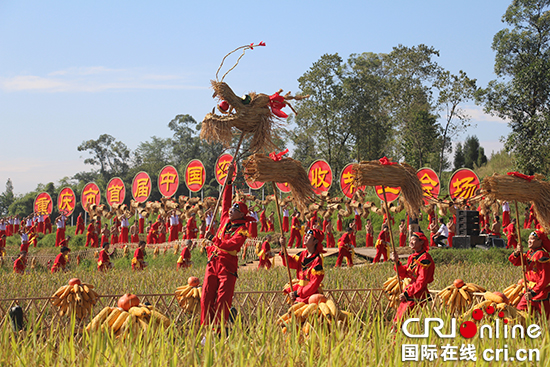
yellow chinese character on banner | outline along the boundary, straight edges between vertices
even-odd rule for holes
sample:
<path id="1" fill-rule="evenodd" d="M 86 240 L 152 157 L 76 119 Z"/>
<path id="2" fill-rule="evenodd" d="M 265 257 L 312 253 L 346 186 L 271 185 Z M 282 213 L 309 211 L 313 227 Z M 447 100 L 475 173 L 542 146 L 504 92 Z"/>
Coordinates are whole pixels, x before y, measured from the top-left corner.
<path id="1" fill-rule="evenodd" d="M 397 195 L 400 193 L 400 189 L 399 187 L 393 188 L 395 187 L 384 187 L 386 194 L 390 193 L 392 194 Z M 381 185 L 377 190 L 378 195 L 379 194 L 383 194 L 383 189 Z"/>
<path id="2" fill-rule="evenodd" d="M 135 197 L 148 197 L 149 195 L 149 185 L 148 187 L 149 182 L 149 178 L 143 178 L 137 180 L 137 189 L 136 187 Z"/>
<path id="3" fill-rule="evenodd" d="M 327 175 L 329 171 L 327 170 L 323 170 L 319 167 L 312 170 L 311 186 L 318 188 L 322 186 L 325 188 L 331 187 L 329 183 L 325 181 Z"/>
<path id="4" fill-rule="evenodd" d="M 218 163 L 217 172 L 217 173 L 219 180 L 223 180 L 227 175 L 228 167 L 230 163 L 229 159 L 228 161 L 221 161 Z"/>
<path id="5" fill-rule="evenodd" d="M 438 186 L 438 182 L 433 180 L 427 173 L 425 173 L 420 180 L 421 184 L 422 184 L 422 188 L 424 192 L 424 196 L 428 196 L 431 197 L 433 196 L 432 191 L 434 188 Z"/>
<path id="6" fill-rule="evenodd" d="M 64 210 L 68 211 L 66 212 L 71 212 L 74 208 L 71 204 L 73 200 L 73 195 L 70 193 L 62 193 L 59 208 L 60 212 Z"/>
<path id="7" fill-rule="evenodd" d="M 110 196 L 110 202 L 115 204 L 116 203 L 120 203 L 121 201 L 120 194 L 123 188 L 123 186 L 121 185 L 112 185 L 107 189 Z"/>
<path id="8" fill-rule="evenodd" d="M 36 211 L 41 214 L 46 214 L 48 211 L 48 209 L 50 202 L 49 198 L 45 197 L 41 197 L 36 200 Z"/>
<path id="9" fill-rule="evenodd" d="M 455 197 L 459 197 L 467 199 L 473 196 L 477 185 L 471 183 L 473 182 L 475 178 L 473 177 L 466 177 L 460 180 L 456 180 L 452 185 L 456 189 L 455 194 L 454 192 Z"/>
<path id="10" fill-rule="evenodd" d="M 82 195 L 83 195 L 85 199 L 87 204 L 96 204 L 96 196 L 99 192 L 100 191 L 96 190 L 92 187 L 91 186 L 88 190 L 83 192 Z"/>
<path id="11" fill-rule="evenodd" d="M 203 171 L 202 167 L 189 167 L 187 173 L 187 181 L 189 185 L 191 185 L 196 184 L 201 185 L 203 181 Z"/>
<path id="12" fill-rule="evenodd" d="M 355 188 L 354 182 L 355 176 L 352 172 L 343 173 L 344 185 L 348 186 L 349 184 L 349 192 L 352 193 L 354 192 Z"/>
<path id="13" fill-rule="evenodd" d="M 167 173 L 161 174 L 161 179 L 160 184 L 163 185 L 165 184 L 166 186 L 165 192 L 169 192 L 170 188 L 170 184 L 175 184 L 176 175 L 172 173 L 168 172 Z"/>

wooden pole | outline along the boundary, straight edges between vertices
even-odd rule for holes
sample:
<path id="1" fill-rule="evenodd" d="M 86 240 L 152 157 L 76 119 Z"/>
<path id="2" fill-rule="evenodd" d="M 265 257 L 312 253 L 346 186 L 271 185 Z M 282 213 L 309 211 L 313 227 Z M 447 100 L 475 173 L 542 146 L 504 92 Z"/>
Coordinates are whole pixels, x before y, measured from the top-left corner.
<path id="1" fill-rule="evenodd" d="M 517 206 L 517 201 L 515 201 L 516 217 L 516 227 L 518 239 L 518 244 L 520 248 L 521 263 L 523 276 L 524 286 L 525 291 L 527 294 L 528 289 L 528 285 L 526 277 L 526 267 L 524 262 L 523 253 L 523 249 L 522 245 L 520 227 L 518 205 Z"/>
<path id="2" fill-rule="evenodd" d="M 388 206 L 385 188 L 382 184 L 382 188 L 386 213 L 388 223 L 387 223 L 390 235 L 390 240 L 392 247 L 392 251 L 395 255 L 394 261 L 395 263 L 395 268 L 397 275 L 398 282 L 399 288 L 399 292 L 401 293 L 403 292 L 402 287 L 401 280 L 399 276 L 398 267 L 399 261 L 399 257 L 396 251 L 394 241 L 393 235 L 390 222 L 390 217 L 389 206 Z"/>
<path id="3" fill-rule="evenodd" d="M 292 278 L 288 262 L 288 255 L 286 245 L 284 238 L 284 234 L 283 229 L 280 209 L 279 202 L 276 192 L 277 192 L 275 182 L 271 182 L 274 192 L 276 207 L 279 225 L 280 229 L 281 237 L 283 238 L 282 245 L 283 253 L 285 257 L 285 262 L 289 279 L 290 289 L 292 292 Z"/>
<path id="4" fill-rule="evenodd" d="M 226 180 L 225 180 L 221 190 L 212 215 L 212 219 L 205 233 L 209 233 L 216 217 L 217 216 L 217 212 L 221 201 L 222 196 L 228 181 L 231 178 L 227 177 L 226 176 Z M 242 142 L 244 138 L 245 133 L 241 133 L 241 135 L 237 145 L 235 153 L 231 162 L 230 165 L 233 165 L 235 162 Z"/>

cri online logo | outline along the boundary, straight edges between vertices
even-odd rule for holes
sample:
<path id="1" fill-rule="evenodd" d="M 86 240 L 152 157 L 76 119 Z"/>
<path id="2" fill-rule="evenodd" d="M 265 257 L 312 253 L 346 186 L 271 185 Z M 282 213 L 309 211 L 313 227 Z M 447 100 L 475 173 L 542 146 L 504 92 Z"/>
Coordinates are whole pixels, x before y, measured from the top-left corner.
<path id="1" fill-rule="evenodd" d="M 542 333 L 539 325 L 535 324 L 529 325 L 526 331 L 524 326 L 519 324 L 509 327 L 508 323 L 508 319 L 504 318 L 504 314 L 501 310 L 496 316 L 494 325 L 486 324 L 480 326 L 478 335 L 478 327 L 474 321 L 466 321 L 461 324 L 459 328 L 459 332 L 462 337 L 469 339 L 477 335 L 483 339 L 503 338 L 507 339 L 509 338 L 514 339 L 517 337 L 524 339 L 526 333 L 529 338 L 534 339 L 540 337 Z M 422 334 L 414 334 L 409 331 L 409 325 L 412 323 L 420 323 L 420 318 L 409 318 L 402 325 L 402 330 L 405 336 L 412 338 L 429 338 L 430 327 L 440 338 L 456 338 L 456 319 L 452 317 L 451 322 L 450 333 L 447 334 L 442 332 L 446 323 L 441 318 L 428 318 L 424 319 L 424 330 Z M 483 319 L 484 313 L 480 308 L 473 311 L 472 316 L 475 321 L 479 321 Z M 485 309 L 485 313 L 490 316 L 495 314 L 496 311 L 494 307 L 490 306 Z"/>

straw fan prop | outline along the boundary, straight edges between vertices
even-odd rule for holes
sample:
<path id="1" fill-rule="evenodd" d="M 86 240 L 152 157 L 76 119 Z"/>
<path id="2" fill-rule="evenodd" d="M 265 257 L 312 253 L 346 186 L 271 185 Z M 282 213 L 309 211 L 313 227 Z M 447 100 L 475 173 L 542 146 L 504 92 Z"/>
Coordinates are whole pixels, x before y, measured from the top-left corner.
<path id="1" fill-rule="evenodd" d="M 417 218 L 422 205 L 423 191 L 415 170 L 410 166 L 404 163 L 391 162 L 386 156 L 377 161 L 364 161 L 353 165 L 352 168 L 355 178 L 354 183 L 357 188 L 364 185 L 373 186 L 382 185 L 386 213 L 390 213 L 386 197 L 385 187 L 400 187 L 403 193 L 404 205 L 409 217 L 413 219 Z M 390 237 L 393 252 L 396 252 L 390 221 L 388 222 Z M 402 292 L 401 280 L 397 274 L 399 281 L 399 292 Z M 397 272 L 398 257 L 395 258 Z"/>

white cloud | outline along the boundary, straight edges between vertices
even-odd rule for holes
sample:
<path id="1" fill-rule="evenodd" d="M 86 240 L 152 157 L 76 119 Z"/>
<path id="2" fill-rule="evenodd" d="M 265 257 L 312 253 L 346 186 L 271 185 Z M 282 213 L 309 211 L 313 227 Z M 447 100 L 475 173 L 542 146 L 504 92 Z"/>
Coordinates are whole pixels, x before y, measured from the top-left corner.
<path id="1" fill-rule="evenodd" d="M 207 87 L 190 85 L 186 83 L 184 76 L 171 74 L 157 74 L 138 69 L 112 69 L 101 66 L 93 67 L 76 67 L 50 72 L 44 76 L 30 75 L 24 75 L 0 78 L 0 89 L 10 92 L 29 91 L 60 92 L 99 92 L 111 90 L 134 90 L 143 89 L 162 90 L 185 89 L 207 89 Z"/>
<path id="2" fill-rule="evenodd" d="M 506 124 L 509 122 L 496 116 L 493 116 L 484 112 L 481 106 L 468 105 L 463 108 L 466 114 L 470 115 L 472 123 L 481 122 L 496 122 Z"/>

